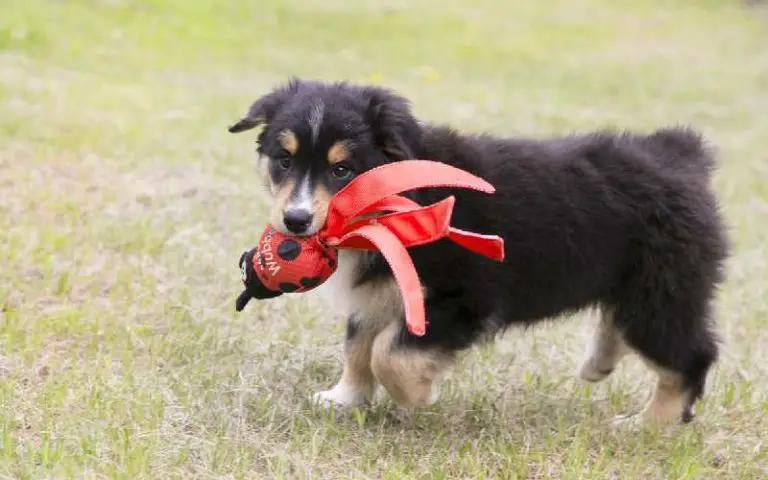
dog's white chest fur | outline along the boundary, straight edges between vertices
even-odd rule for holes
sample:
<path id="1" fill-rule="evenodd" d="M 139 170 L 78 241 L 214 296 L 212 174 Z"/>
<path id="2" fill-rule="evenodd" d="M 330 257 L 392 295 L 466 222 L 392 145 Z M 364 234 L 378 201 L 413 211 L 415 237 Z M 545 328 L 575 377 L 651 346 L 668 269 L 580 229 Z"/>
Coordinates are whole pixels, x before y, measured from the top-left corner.
<path id="1" fill-rule="evenodd" d="M 367 283 L 363 285 L 355 286 L 363 261 L 362 253 L 348 250 L 339 250 L 337 271 L 318 289 L 318 293 L 324 303 L 328 305 L 333 311 L 345 316 L 354 314 L 358 317 L 358 321 L 364 324 L 377 324 L 382 326 L 403 315 L 403 305 L 399 291 L 395 282 L 391 279 Z"/>

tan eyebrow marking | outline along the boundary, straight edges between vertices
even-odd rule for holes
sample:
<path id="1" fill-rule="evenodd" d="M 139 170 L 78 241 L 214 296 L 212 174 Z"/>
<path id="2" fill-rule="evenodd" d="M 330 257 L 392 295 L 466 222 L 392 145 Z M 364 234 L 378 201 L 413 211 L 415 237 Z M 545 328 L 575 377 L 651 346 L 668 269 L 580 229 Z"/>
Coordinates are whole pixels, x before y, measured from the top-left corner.
<path id="1" fill-rule="evenodd" d="M 299 146 L 298 138 L 293 131 L 289 130 L 284 130 L 278 135 L 278 140 L 282 148 L 286 150 L 290 155 L 295 155 L 298 150 Z"/>
<path id="2" fill-rule="evenodd" d="M 344 161 L 349 158 L 349 147 L 347 141 L 337 141 L 332 145 L 328 151 L 328 155 L 327 157 L 329 164 L 333 165 Z"/>

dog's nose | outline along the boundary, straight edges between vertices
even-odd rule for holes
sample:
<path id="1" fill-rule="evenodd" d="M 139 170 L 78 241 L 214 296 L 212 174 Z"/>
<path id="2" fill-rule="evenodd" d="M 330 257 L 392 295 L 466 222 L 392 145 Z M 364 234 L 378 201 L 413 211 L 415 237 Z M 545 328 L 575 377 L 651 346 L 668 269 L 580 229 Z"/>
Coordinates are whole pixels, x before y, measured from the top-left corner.
<path id="1" fill-rule="evenodd" d="M 283 220 L 286 227 L 292 233 L 299 235 L 307 231 L 313 219 L 313 215 L 310 211 L 303 209 L 289 209 L 284 214 L 284 218 Z"/>

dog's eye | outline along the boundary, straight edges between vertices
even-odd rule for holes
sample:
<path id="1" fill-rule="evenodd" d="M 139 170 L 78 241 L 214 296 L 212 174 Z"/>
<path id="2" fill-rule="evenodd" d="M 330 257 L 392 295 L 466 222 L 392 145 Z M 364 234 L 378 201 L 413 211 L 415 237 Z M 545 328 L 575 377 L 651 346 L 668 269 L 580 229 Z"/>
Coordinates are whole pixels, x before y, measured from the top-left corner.
<path id="1" fill-rule="evenodd" d="M 350 177 L 353 173 L 351 169 L 347 166 L 339 164 L 332 167 L 331 172 L 334 177 L 338 179 L 345 179 Z"/>
<path id="2" fill-rule="evenodd" d="M 278 164 L 281 169 L 283 170 L 287 170 L 291 168 L 292 164 L 292 160 L 291 158 L 286 156 L 287 157 L 281 157 L 277 159 Z"/>

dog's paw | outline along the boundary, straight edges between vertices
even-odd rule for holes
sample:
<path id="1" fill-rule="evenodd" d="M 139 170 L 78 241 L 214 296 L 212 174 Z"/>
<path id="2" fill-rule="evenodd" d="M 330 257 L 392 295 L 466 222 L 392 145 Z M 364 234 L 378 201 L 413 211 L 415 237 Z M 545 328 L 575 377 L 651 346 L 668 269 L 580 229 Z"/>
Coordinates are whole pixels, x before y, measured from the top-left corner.
<path id="1" fill-rule="evenodd" d="M 588 358 L 583 362 L 578 371 L 578 376 L 583 380 L 593 383 L 599 382 L 605 379 L 613 372 L 614 368 L 612 367 L 603 367 L 593 358 Z"/>
<path id="2" fill-rule="evenodd" d="M 414 411 L 420 408 L 424 408 L 429 407 L 435 404 L 439 401 L 441 394 L 441 390 L 439 384 L 433 383 L 428 391 L 424 391 L 421 396 L 404 399 L 400 398 L 394 396 L 384 388 L 378 389 L 375 396 L 376 400 L 381 402 L 390 401 L 399 409 L 405 411 Z"/>
<path id="3" fill-rule="evenodd" d="M 639 413 L 620 415 L 613 418 L 611 422 L 611 426 L 615 430 L 636 432 L 647 429 L 653 430 L 675 428 L 684 423 L 684 421 L 663 420 L 653 416 L 646 412 L 639 412 Z"/>
<path id="4" fill-rule="evenodd" d="M 319 392 L 312 395 L 311 399 L 315 404 L 326 407 L 334 407 L 339 408 L 361 406 L 367 403 L 366 396 L 363 392 L 353 390 L 343 385 L 337 385 L 329 390 Z"/>

